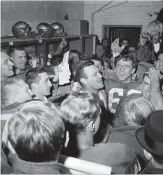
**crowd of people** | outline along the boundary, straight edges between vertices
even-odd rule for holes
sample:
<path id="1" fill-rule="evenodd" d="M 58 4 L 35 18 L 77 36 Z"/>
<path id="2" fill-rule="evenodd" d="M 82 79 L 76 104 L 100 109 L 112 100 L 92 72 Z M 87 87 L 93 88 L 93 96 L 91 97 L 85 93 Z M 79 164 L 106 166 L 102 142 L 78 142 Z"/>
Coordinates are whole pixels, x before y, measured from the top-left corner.
<path id="1" fill-rule="evenodd" d="M 13 47 L 6 50 L 1 49 L 1 141 L 1 174 L 15 173 L 32 174 L 71 174 L 69 169 L 59 162 L 60 155 L 69 156 L 103 165 L 110 166 L 113 174 L 163 174 L 163 63 L 163 24 L 156 19 L 148 24 L 146 30 L 141 32 L 139 46 L 130 46 L 129 39 L 125 38 L 121 41 L 117 40 L 111 44 L 107 38 L 103 38 L 101 42 L 96 44 L 95 54 L 89 57 L 85 57 L 76 50 L 70 50 L 67 62 L 69 66 L 70 76 L 69 83 L 63 84 L 60 83 L 60 71 L 63 60 L 64 49 L 67 45 L 66 41 L 62 41 L 56 52 L 51 55 L 51 65 L 42 67 L 36 67 L 29 64 L 28 55 L 23 47 Z"/>

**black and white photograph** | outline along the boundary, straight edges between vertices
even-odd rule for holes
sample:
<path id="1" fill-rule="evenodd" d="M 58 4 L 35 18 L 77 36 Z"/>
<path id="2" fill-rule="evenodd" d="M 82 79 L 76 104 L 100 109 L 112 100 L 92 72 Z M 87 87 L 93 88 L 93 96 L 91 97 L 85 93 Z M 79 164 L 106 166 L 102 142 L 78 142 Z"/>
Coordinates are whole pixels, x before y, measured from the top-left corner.
<path id="1" fill-rule="evenodd" d="M 1 155 L 1 174 L 58 174 L 89 175 L 132 174 L 163 174 L 163 0 L 144 1 L 136 0 L 78 0 L 74 1 L 66 0 L 1 0 L 1 39 L 1 69 L 0 73 L 1 81 Z"/>

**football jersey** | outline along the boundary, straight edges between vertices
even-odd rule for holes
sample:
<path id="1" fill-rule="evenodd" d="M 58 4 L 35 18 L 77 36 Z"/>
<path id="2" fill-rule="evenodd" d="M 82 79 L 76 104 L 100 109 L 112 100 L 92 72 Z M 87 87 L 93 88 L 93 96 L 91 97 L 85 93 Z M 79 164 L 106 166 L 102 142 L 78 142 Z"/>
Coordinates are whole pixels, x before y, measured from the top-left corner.
<path id="1" fill-rule="evenodd" d="M 140 83 L 136 82 L 127 83 L 123 83 L 116 80 L 105 80 L 105 90 L 107 95 L 108 101 L 108 109 L 109 109 L 111 113 L 115 113 L 116 112 L 116 108 L 121 98 L 127 96 L 131 94 L 140 93 L 142 92 L 137 88 L 140 86 Z"/>

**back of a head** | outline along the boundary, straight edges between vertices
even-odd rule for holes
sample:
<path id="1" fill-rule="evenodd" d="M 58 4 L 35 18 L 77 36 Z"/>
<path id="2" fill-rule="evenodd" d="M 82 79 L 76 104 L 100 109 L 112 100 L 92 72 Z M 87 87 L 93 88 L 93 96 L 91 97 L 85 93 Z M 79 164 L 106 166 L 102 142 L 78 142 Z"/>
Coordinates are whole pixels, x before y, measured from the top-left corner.
<path id="1" fill-rule="evenodd" d="M 131 99 L 128 100 L 125 107 L 125 120 L 126 124 L 129 124 L 130 122 L 135 123 L 135 124 L 140 126 L 144 126 L 145 124 L 146 119 L 150 113 L 154 110 L 152 106 L 149 101 L 141 97 L 136 97 L 132 96 Z"/>
<path id="2" fill-rule="evenodd" d="M 135 124 L 140 126 L 144 126 L 145 122 L 146 119 L 149 114 L 154 110 L 150 102 L 143 98 L 141 94 L 132 94 L 126 97 L 121 99 L 117 107 L 115 115 L 114 125 L 117 127 L 117 126 L 130 125 Z"/>
<path id="3" fill-rule="evenodd" d="M 14 98 L 12 97 L 15 96 L 17 94 L 19 94 L 19 91 L 21 87 L 20 85 L 21 83 L 25 83 L 24 80 L 20 79 L 22 78 L 15 77 L 11 77 L 9 78 L 4 81 L 3 82 L 1 86 L 1 101 L 4 106 L 6 106 L 16 102 Z"/>
<path id="4" fill-rule="evenodd" d="M 58 66 L 60 63 L 61 65 L 61 63 L 63 60 L 63 56 L 60 54 L 55 54 L 54 56 L 53 54 L 52 61 L 52 65 L 54 66 Z"/>
<path id="5" fill-rule="evenodd" d="M 74 77 L 74 81 L 80 83 L 81 85 L 80 79 L 83 78 L 87 78 L 87 77 L 84 72 L 84 68 L 87 67 L 94 65 L 95 64 L 91 61 L 87 60 L 81 60 L 77 62 L 76 65 L 77 65 L 75 70 Z"/>
<path id="6" fill-rule="evenodd" d="M 61 148 L 64 141 L 65 128 L 64 123 L 62 119 L 62 114 L 53 104 L 49 102 L 45 102 L 38 100 L 33 100 L 25 103 L 21 105 L 16 114 L 10 119 L 8 128 L 9 132 L 8 139 L 15 150 L 19 158 L 26 161 L 33 162 L 45 162 L 50 161 L 57 160 Z"/>
<path id="7" fill-rule="evenodd" d="M 66 98 L 61 105 L 61 108 L 60 108 L 64 115 L 66 122 L 75 128 L 76 133 L 79 133 L 85 131 L 86 128 L 91 121 L 96 121 L 97 117 L 99 117 L 101 112 L 99 101 L 99 99 L 95 94 L 91 93 L 82 93 L 76 92 Z"/>

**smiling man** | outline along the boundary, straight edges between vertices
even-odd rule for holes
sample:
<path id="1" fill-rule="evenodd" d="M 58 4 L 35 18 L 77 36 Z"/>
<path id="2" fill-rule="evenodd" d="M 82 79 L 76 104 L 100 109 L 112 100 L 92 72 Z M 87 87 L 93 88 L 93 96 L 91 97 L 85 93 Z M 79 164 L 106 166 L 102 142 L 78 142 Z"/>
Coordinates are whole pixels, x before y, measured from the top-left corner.
<path id="1" fill-rule="evenodd" d="M 46 96 L 50 95 L 51 91 L 52 84 L 51 83 L 49 79 L 50 77 L 47 72 L 43 69 L 37 68 L 35 68 L 31 70 L 26 73 L 26 81 L 28 85 L 29 85 L 33 93 L 36 97 L 34 98 L 42 100 L 47 100 Z"/>
<path id="2" fill-rule="evenodd" d="M 161 38 L 163 29 L 163 24 L 159 22 L 159 21 L 155 19 L 156 20 L 154 20 L 148 24 L 147 28 L 145 32 L 143 30 L 140 38 L 140 44 L 137 53 L 137 57 L 139 61 L 145 61 L 153 64 L 156 60 L 158 56 L 162 51 L 163 53 L 163 43 Z"/>
<path id="3" fill-rule="evenodd" d="M 5 80 L 9 77 L 13 75 L 14 73 L 13 68 L 13 64 L 10 60 L 9 57 L 5 51 L 1 51 L 1 82 Z"/>
<path id="4" fill-rule="evenodd" d="M 9 53 L 10 58 L 14 65 L 15 69 L 15 73 L 16 75 L 21 73 L 25 70 L 27 61 L 27 58 L 25 50 L 22 48 L 16 47 L 18 48 L 10 48 Z"/>
<path id="5" fill-rule="evenodd" d="M 135 93 L 140 93 L 140 91 L 136 89 L 138 88 L 140 84 L 136 82 L 132 82 L 132 77 L 135 72 L 137 68 L 137 62 L 136 58 L 131 55 L 119 55 L 115 60 L 115 69 L 117 80 L 112 80 L 106 79 L 105 82 L 106 91 L 108 98 L 108 107 L 111 113 L 115 113 L 117 105 L 122 97 Z"/>
<path id="6" fill-rule="evenodd" d="M 81 86 L 81 87 L 80 91 L 96 93 L 94 94 L 99 95 L 99 91 L 103 89 L 104 87 L 103 79 L 102 74 L 101 74 L 99 69 L 96 67 L 92 61 L 84 60 L 82 61 L 80 61 L 76 69 L 75 73 L 75 77 L 74 81 L 79 83 Z"/>

